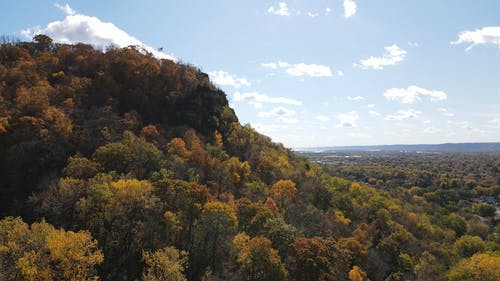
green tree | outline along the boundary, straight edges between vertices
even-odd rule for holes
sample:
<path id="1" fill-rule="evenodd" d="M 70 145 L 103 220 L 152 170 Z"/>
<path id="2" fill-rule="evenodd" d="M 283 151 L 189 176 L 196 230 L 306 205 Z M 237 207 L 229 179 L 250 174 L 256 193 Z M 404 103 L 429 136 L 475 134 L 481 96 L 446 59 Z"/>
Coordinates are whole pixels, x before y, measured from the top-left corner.
<path id="1" fill-rule="evenodd" d="M 110 143 L 106 145 L 101 147 L 100 147 L 94 152 L 93 156 L 93 160 L 98 163 L 107 171 L 115 171 L 119 173 L 127 173 L 131 170 L 132 156 L 132 152 L 130 148 L 126 145 L 122 143 Z"/>
<path id="2" fill-rule="evenodd" d="M 486 248 L 486 243 L 480 237 L 476 236 L 465 235 L 456 240 L 453 245 L 453 249 L 456 256 L 460 258 L 465 258 L 470 257 L 475 253 L 484 251 Z"/>
<path id="3" fill-rule="evenodd" d="M 77 202 L 76 209 L 78 217 L 83 223 L 83 227 L 89 229 L 98 240 L 102 241 L 104 254 L 107 258 L 102 268 L 108 274 L 107 278 L 133 280 L 141 275 L 140 257 L 143 249 L 148 249 L 164 245 L 158 239 L 164 231 L 163 219 L 158 197 L 153 194 L 154 187 L 148 181 L 130 180 L 123 180 L 113 181 L 108 178 L 104 178 L 89 187 L 86 195 Z"/>
<path id="4" fill-rule="evenodd" d="M 47 51 L 51 48 L 53 41 L 53 39 L 46 35 L 42 34 L 38 34 L 33 37 L 33 41 L 35 42 L 35 46 L 36 46 L 38 50 L 43 51 Z"/>
<path id="5" fill-rule="evenodd" d="M 84 157 L 80 155 L 69 157 L 67 166 L 64 168 L 63 173 L 66 177 L 71 177 L 81 179 L 88 179 L 94 177 L 99 171 L 99 165 L 95 162 Z"/>
<path id="6" fill-rule="evenodd" d="M 492 205 L 488 204 L 478 204 L 475 208 L 476 213 L 484 217 L 491 217 L 495 216 L 496 211 L 496 207 Z"/>
<path id="7" fill-rule="evenodd" d="M 195 249 L 189 252 L 193 259 L 192 264 L 196 264 L 196 268 L 192 269 L 196 271 L 196 275 L 201 274 L 201 270 L 203 270 L 209 265 L 214 271 L 220 271 L 224 262 L 230 257 L 231 246 L 231 242 L 237 228 L 238 223 L 236 213 L 234 207 L 221 202 L 208 202 L 203 206 L 200 217 L 195 244 Z"/>
<path id="8" fill-rule="evenodd" d="M 257 237 L 250 239 L 249 238 L 243 239 L 237 236 L 234 243 L 237 251 L 237 260 L 240 265 L 244 280 L 253 281 L 266 281 L 270 280 L 281 281 L 285 280 L 287 276 L 287 272 L 283 264 L 282 264 L 277 250 L 271 247 L 271 241 L 264 237 Z"/>
<path id="9" fill-rule="evenodd" d="M 415 271 L 416 280 L 420 281 L 435 280 L 444 280 L 444 266 L 440 264 L 436 257 L 429 253 L 430 252 L 424 251 L 415 267 L 414 271 Z"/>

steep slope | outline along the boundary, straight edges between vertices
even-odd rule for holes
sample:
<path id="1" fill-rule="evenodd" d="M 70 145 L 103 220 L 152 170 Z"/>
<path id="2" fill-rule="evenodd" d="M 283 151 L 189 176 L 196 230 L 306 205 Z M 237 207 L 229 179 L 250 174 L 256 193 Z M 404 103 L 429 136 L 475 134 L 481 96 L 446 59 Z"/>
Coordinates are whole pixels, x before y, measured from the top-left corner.
<path id="1" fill-rule="evenodd" d="M 499 241 L 492 216 L 480 221 L 468 211 L 470 204 L 461 200 L 453 190 L 434 190 L 431 197 L 422 188 L 379 190 L 327 174 L 320 167 L 294 155 L 291 151 L 239 123 L 223 92 L 211 84 L 206 74 L 191 66 L 157 59 L 134 48 L 110 49 L 104 53 L 85 44 L 69 45 L 53 44 L 47 36 L 37 36 L 34 43 L 2 44 L 0 50 L 0 216 L 21 216 L 29 225 L 18 218 L 6 217 L 0 221 L 0 280 L 29 280 L 42 275 L 45 279 L 106 280 L 187 280 L 368 280 L 443 280 L 450 269 L 450 280 L 466 279 L 464 268 L 474 263 L 490 268 L 498 259 Z M 464 206 L 463 212 L 455 215 L 456 206 Z M 494 266 L 492 277 L 499 277 Z"/>
<path id="2" fill-rule="evenodd" d="M 230 109 L 224 93 L 214 87 L 209 81 L 207 75 L 190 66 L 178 64 L 167 60 L 159 61 L 148 55 L 143 55 L 133 48 L 109 50 L 104 54 L 87 45 L 56 45 L 42 46 L 38 43 L 24 43 L 17 45 L 3 45 L 0 51 L 0 106 L 1 110 L 0 139 L 1 178 L 2 176 L 0 214 L 4 214 L 12 205 L 13 199 L 21 202 L 43 182 L 57 175 L 70 155 L 80 152 L 88 156 L 99 146 L 120 138 L 125 129 L 139 134 L 143 126 L 155 124 L 165 139 L 180 135 L 188 128 L 193 128 L 205 141 L 212 138 L 215 131 L 227 134 L 230 124 L 237 121 L 234 112 Z"/>

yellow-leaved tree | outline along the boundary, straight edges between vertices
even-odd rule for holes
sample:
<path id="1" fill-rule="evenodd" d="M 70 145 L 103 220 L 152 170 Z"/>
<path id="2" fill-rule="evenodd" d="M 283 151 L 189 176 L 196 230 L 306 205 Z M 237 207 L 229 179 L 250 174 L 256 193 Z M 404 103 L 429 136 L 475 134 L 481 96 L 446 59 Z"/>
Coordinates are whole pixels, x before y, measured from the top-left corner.
<path id="1" fill-rule="evenodd" d="M 30 225 L 26 224 L 19 218 L 7 217 L 0 221 L 0 280 L 28 280 L 32 281 L 45 280 L 99 280 L 95 267 L 103 262 L 103 255 L 96 242 L 87 231 L 73 232 L 55 228 L 44 221 Z"/>
<path id="2" fill-rule="evenodd" d="M 464 280 L 473 281 L 493 281 L 500 280 L 500 252 L 491 252 L 487 253 L 478 253 L 469 258 L 463 259 L 456 264 L 448 273 L 448 277 L 450 281 L 466 281 Z"/>
<path id="3" fill-rule="evenodd" d="M 143 258 L 146 264 L 146 267 L 143 273 L 142 280 L 145 281 L 186 281 L 187 279 L 183 273 L 186 268 L 187 259 L 187 253 L 183 251 L 179 251 L 173 247 L 166 247 L 153 252 L 143 252 Z"/>

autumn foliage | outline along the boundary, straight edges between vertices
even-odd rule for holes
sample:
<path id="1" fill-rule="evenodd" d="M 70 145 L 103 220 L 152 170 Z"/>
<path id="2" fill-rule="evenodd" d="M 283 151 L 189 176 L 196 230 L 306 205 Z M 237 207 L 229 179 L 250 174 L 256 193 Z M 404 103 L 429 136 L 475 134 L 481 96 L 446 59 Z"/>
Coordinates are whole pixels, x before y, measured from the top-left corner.
<path id="1" fill-rule="evenodd" d="M 208 76 L 195 67 L 156 58 L 137 47 L 101 51 L 84 44 L 69 45 L 55 44 L 46 36 L 38 36 L 34 42 L 6 43 L 0 46 L 0 216 L 0 280 L 285 280 L 289 281 L 342 280 L 496 280 L 500 278 L 498 256 L 500 240 L 491 207 L 473 204 L 460 199 L 462 195 L 450 188 L 402 187 L 390 189 L 355 182 L 339 177 L 312 163 L 255 131 L 251 126 L 239 123 L 224 94 L 208 80 Z"/>

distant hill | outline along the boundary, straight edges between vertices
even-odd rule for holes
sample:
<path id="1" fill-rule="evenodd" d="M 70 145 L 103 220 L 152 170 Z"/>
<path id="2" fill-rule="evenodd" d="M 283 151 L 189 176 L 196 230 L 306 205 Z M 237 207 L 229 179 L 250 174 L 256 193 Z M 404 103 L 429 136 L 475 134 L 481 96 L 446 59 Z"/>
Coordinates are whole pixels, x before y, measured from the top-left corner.
<path id="1" fill-rule="evenodd" d="M 340 146 L 326 147 L 304 148 L 296 148 L 295 151 L 319 151 L 323 152 L 334 151 L 405 151 L 424 151 L 447 152 L 475 152 L 500 151 L 500 142 L 492 142 L 488 143 L 455 143 L 431 144 L 399 145 L 401 144 L 393 145 L 384 145 L 362 146 Z"/>

